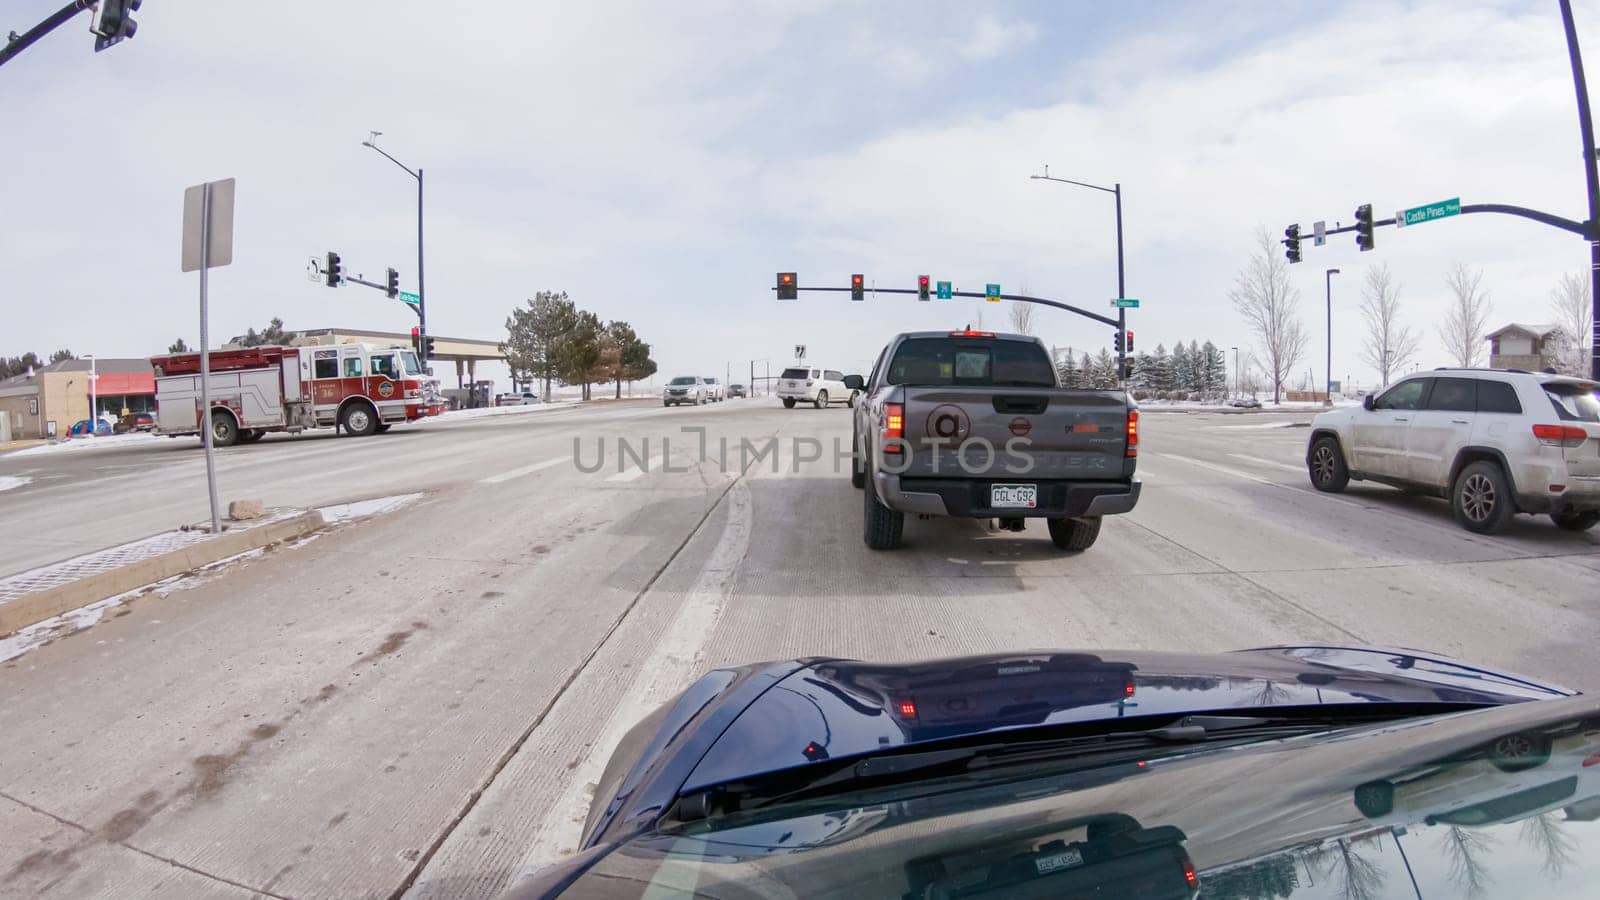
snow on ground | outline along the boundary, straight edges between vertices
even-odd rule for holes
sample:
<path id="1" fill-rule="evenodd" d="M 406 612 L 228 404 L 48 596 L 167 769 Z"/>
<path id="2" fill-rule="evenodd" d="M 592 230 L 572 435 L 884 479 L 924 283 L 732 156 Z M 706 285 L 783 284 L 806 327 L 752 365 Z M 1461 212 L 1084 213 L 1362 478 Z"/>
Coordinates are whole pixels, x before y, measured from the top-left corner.
<path id="1" fill-rule="evenodd" d="M 119 447 L 143 444 L 162 439 L 161 436 L 146 432 L 111 435 L 93 437 L 83 436 L 67 439 L 14 451 L 4 454 L 8 458 L 64 452 Z"/>
<path id="2" fill-rule="evenodd" d="M 551 402 L 527 405 L 505 406 L 447 411 L 436 417 L 424 420 L 424 423 L 437 422 L 450 422 L 468 419 L 541 412 L 562 409 L 570 409 L 576 407 L 580 401 L 576 400 L 557 399 Z"/>
<path id="3" fill-rule="evenodd" d="M 342 524 L 355 519 L 392 512 L 411 504 L 422 497 L 423 493 L 418 492 L 377 498 L 345 504 L 322 507 L 318 509 L 326 523 L 332 525 Z"/>
<path id="4" fill-rule="evenodd" d="M 25 476 L 0 476 L 0 491 L 4 491 L 21 487 L 29 483 L 33 479 Z"/>

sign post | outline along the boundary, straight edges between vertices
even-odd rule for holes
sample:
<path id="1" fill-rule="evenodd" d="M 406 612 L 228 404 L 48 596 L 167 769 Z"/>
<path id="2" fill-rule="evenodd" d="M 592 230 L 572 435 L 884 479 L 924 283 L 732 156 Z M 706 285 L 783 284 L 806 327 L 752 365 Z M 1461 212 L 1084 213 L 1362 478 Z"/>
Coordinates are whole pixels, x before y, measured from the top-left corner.
<path id="1" fill-rule="evenodd" d="M 215 474 L 214 435 L 211 420 L 208 309 L 208 268 L 232 264 L 235 179 L 230 178 L 189 187 L 185 190 L 182 238 L 181 271 L 199 271 L 199 308 L 201 400 L 198 425 L 203 440 L 212 533 L 220 533 L 221 527 Z"/>

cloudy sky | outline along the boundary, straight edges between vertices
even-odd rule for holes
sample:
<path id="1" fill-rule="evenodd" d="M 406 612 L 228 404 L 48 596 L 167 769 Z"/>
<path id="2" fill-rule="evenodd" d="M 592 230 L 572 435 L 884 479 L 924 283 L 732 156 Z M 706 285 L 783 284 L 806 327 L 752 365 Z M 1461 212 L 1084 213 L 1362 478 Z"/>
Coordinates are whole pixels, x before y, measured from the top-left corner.
<path id="1" fill-rule="evenodd" d="M 195 276 L 178 271 L 183 187 L 229 175 L 238 179 L 235 263 L 212 276 L 213 340 L 281 316 L 290 327 L 410 328 L 410 309 L 362 287 L 329 290 L 305 279 L 307 257 L 337 248 L 351 271 L 376 279 L 391 264 L 415 287 L 415 182 L 360 142 L 375 128 L 388 152 L 427 173 L 427 295 L 434 334 L 500 339 L 508 309 L 543 289 L 561 289 L 605 319 L 628 319 L 654 348 L 664 374 L 746 372 L 751 358 L 781 366 L 802 342 L 815 362 L 862 370 L 894 331 L 1002 321 L 1005 305 L 814 295 L 780 305 L 769 290 L 777 269 L 799 270 L 802 282 L 844 285 L 853 271 L 881 286 L 911 287 L 920 272 L 978 291 L 986 281 L 1100 310 L 1117 291 L 1110 195 L 1027 179 L 1036 172 L 1125 187 L 1128 292 L 1145 303 L 1130 322 L 1140 349 L 1187 339 L 1249 346 L 1226 295 L 1259 226 L 1344 220 L 1364 201 L 1383 214 L 1429 201 L 1511 202 L 1584 219 L 1582 168 L 1568 62 L 1556 2 L 1212 3 L 549 2 L 457 5 L 428 2 L 157 0 L 143 5 L 136 39 L 96 56 L 84 16 L 1 69 L 0 355 L 65 348 L 108 356 L 144 356 L 198 334 Z M 1322 373 L 1323 269 L 1335 266 L 1334 378 L 1373 379 L 1357 358 L 1359 289 L 1365 268 L 1387 261 L 1402 285 L 1406 319 L 1425 332 L 1423 366 L 1447 361 L 1433 327 L 1447 302 L 1442 275 L 1455 258 L 1483 267 L 1497 322 L 1545 320 L 1553 283 L 1588 260 L 1580 239 L 1520 219 L 1472 215 L 1402 231 L 1381 229 L 1371 254 L 1341 235 L 1293 269 L 1315 350 L 1302 366 Z M 1035 331 L 1049 343 L 1099 350 L 1111 335 L 1088 320 L 1041 309 Z M 57 8 L 58 0 L 6 0 L 1 29 L 21 29 Z M 1600 79 L 1600 1 L 1578 0 L 1580 32 Z"/>

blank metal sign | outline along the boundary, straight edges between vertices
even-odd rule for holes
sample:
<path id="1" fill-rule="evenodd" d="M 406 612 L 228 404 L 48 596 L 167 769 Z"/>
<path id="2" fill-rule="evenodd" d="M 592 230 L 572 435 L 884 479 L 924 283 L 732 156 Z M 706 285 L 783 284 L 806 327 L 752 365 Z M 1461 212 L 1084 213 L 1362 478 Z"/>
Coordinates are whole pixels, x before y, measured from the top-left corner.
<path id="1" fill-rule="evenodd" d="M 206 262 L 208 268 L 228 265 L 232 263 L 235 179 L 229 178 L 209 183 L 211 189 L 209 243 Z M 202 213 L 203 193 L 208 184 L 190 186 L 185 190 L 184 199 L 182 248 L 182 272 L 188 272 L 201 269 Z"/>

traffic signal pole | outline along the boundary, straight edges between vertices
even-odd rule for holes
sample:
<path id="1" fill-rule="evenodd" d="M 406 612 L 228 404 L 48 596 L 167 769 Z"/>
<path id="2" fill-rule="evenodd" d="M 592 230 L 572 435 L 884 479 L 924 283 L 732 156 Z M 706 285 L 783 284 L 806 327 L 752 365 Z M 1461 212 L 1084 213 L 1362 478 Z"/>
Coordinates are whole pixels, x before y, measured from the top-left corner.
<path id="1" fill-rule="evenodd" d="M 1586 81 L 1570 0 L 1560 0 L 1560 5 L 1576 94 L 1582 150 L 1585 166 L 1589 216 L 1586 238 L 1590 244 L 1592 324 L 1590 359 L 1590 377 L 1600 381 L 1600 171 L 1597 167 L 1600 151 L 1597 147 Z"/>
<path id="2" fill-rule="evenodd" d="M 1119 319 L 1114 319 L 1065 303 L 1048 299 L 1023 295 L 1000 294 L 997 299 L 1036 304 L 1051 307 L 1082 316 L 1115 328 L 1121 328 L 1123 312 L 1119 310 Z M 795 285 L 793 291 L 816 292 L 849 292 L 854 289 L 850 287 L 804 287 Z M 875 287 L 873 293 L 918 295 L 920 291 L 914 288 L 891 288 Z M 996 298 L 986 293 L 963 291 L 951 291 L 950 295 L 954 297 L 992 299 Z M 770 290 L 779 290 L 775 287 Z"/>
<path id="3" fill-rule="evenodd" d="M 67 22 L 80 12 L 94 6 L 95 0 L 73 0 L 43 21 L 21 34 L 11 31 L 8 42 L 0 48 L 0 65 L 4 64 L 44 36 Z"/>
<path id="4" fill-rule="evenodd" d="M 1118 299 L 1126 298 L 1123 241 L 1123 225 L 1120 183 L 1115 183 L 1113 191 L 1115 198 L 1118 278 Z M 1118 377 L 1119 385 L 1125 383 L 1127 375 L 1126 358 L 1127 349 L 1126 328 L 1126 308 L 1118 306 L 1118 331 L 1121 338 L 1118 343 Z"/>

